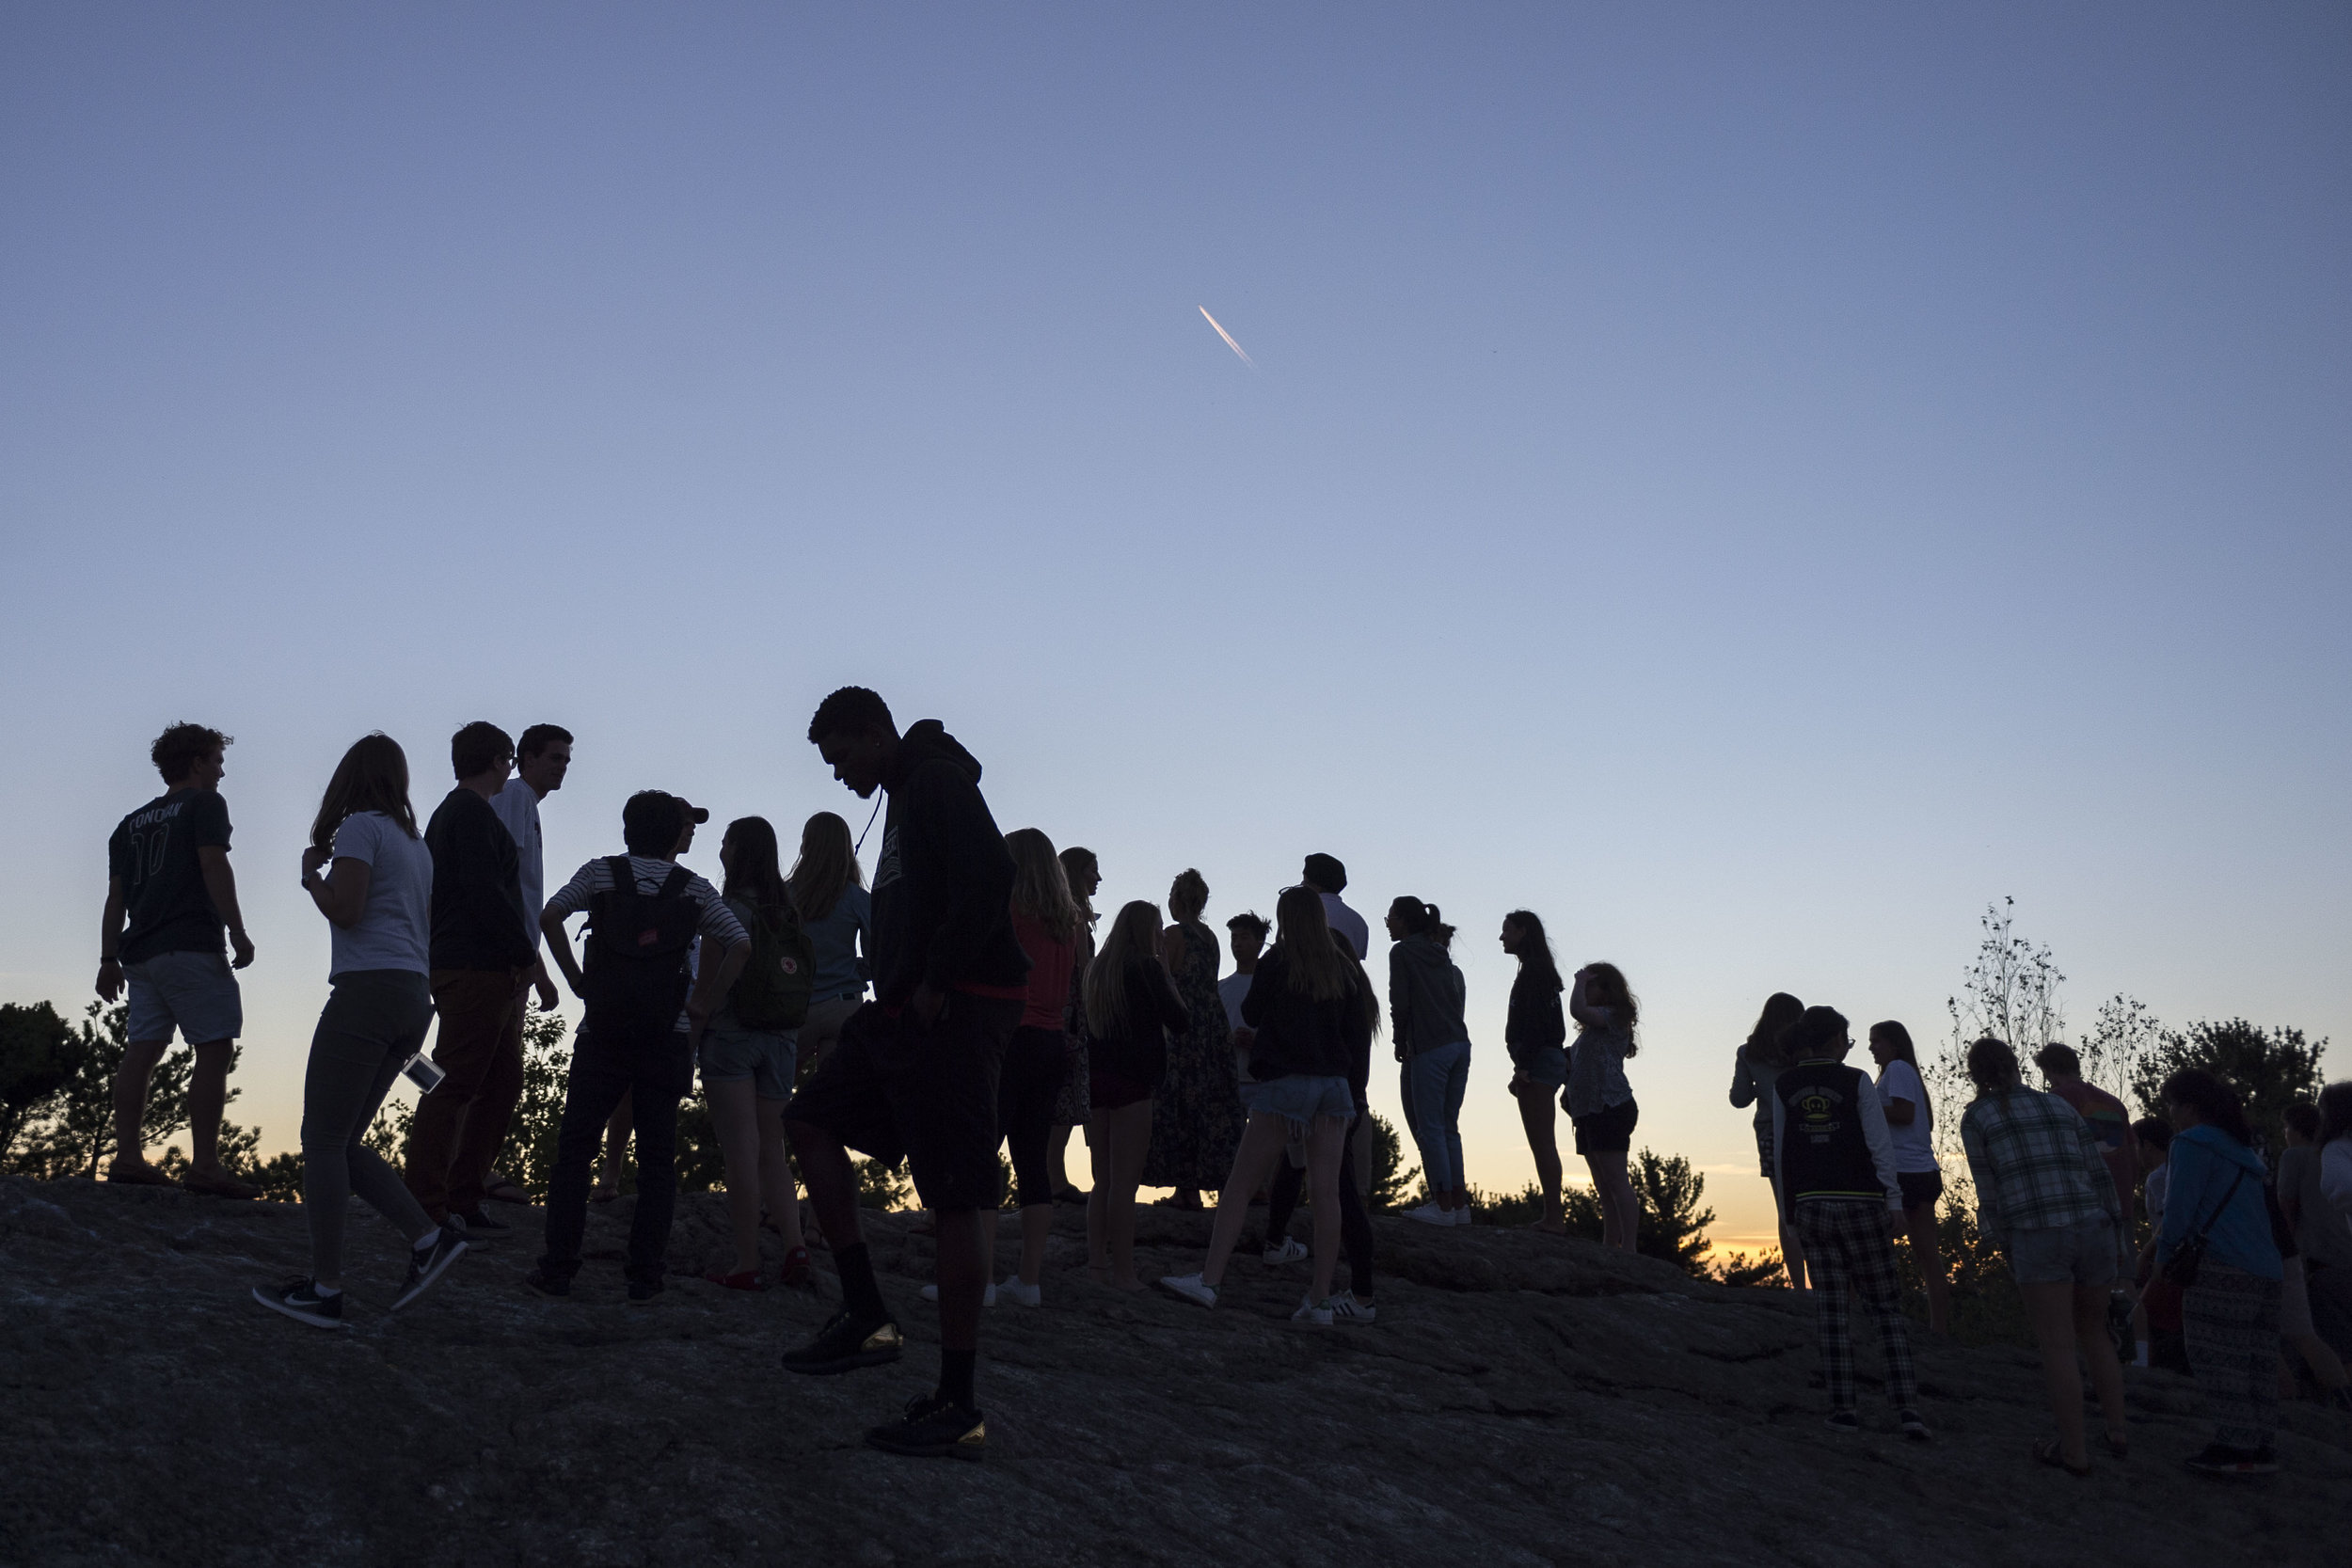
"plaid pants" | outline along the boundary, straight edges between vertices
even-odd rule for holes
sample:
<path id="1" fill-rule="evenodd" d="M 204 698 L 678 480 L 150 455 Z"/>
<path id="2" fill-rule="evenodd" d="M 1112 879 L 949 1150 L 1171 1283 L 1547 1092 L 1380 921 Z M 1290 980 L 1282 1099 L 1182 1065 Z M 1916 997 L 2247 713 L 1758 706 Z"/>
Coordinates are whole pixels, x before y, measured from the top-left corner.
<path id="1" fill-rule="evenodd" d="M 1849 1297 L 1855 1294 L 1877 1317 L 1887 1370 L 1886 1386 L 1891 1402 L 1899 1409 L 1915 1404 L 1915 1381 L 1893 1248 L 1885 1230 L 1884 1203 L 1848 1199 L 1802 1200 L 1794 1205 L 1794 1221 L 1815 1285 L 1818 1332 L 1823 1371 L 1833 1411 L 1851 1411 L 1856 1404 L 1854 1363 L 1849 1314 Z"/>
<path id="2" fill-rule="evenodd" d="M 2279 1340 L 2281 1286 L 2206 1257 L 2201 1263 L 2198 1283 L 2184 1291 L 2183 1313 L 2186 1350 L 2198 1388 L 2217 1425 L 2216 1441 L 2247 1450 L 2270 1447 L 2277 1426 Z"/>

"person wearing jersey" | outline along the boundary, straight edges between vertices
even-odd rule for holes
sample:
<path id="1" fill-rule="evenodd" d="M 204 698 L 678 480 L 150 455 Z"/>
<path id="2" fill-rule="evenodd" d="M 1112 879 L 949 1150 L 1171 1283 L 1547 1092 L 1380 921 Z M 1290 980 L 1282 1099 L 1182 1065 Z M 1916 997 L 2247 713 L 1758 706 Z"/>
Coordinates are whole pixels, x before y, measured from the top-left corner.
<path id="1" fill-rule="evenodd" d="M 168 1186 L 172 1180 L 144 1158 L 146 1100 L 151 1076 L 178 1032 L 195 1053 L 188 1092 L 192 1160 L 182 1183 L 192 1191 L 231 1198 L 253 1199 L 260 1190 L 230 1176 L 217 1157 L 218 1136 L 242 1018 L 240 990 L 233 972 L 251 965 L 255 949 L 244 927 L 229 857 L 230 819 L 218 789 L 230 737 L 205 726 L 183 722 L 166 729 L 150 751 L 167 791 L 123 818 L 108 842 L 108 873 L 96 990 L 109 1004 L 128 991 L 126 1049 L 113 1086 L 115 1149 L 109 1181 Z"/>
<path id="2" fill-rule="evenodd" d="M 1847 1019 L 1831 1006 L 1807 1007 L 1789 1030 L 1786 1050 L 1790 1063 L 1773 1078 L 1773 1148 L 1785 1214 L 1798 1230 L 1813 1282 L 1821 1363 L 1832 1407 L 1828 1424 L 1836 1431 L 1860 1431 L 1849 1314 L 1850 1298 L 1858 1295 L 1878 1323 L 1887 1370 L 1885 1386 L 1905 1437 L 1927 1441 L 1931 1433 L 1916 1408 L 1916 1386 L 1891 1241 L 1905 1209 L 1889 1132 L 1875 1085 L 1867 1075 L 1842 1061 L 1852 1046 Z"/>
<path id="3" fill-rule="evenodd" d="M 691 1086 L 694 1057 L 707 1024 L 749 958 L 749 934 L 714 887 L 675 863 L 689 809 L 678 798 L 658 790 L 630 796 L 622 815 L 626 855 L 589 861 L 549 899 L 541 920 L 549 956 L 587 1009 L 572 1059 L 548 1203 L 545 1253 L 526 1282 L 543 1294 L 567 1295 L 580 1265 L 591 1170 L 609 1117 L 625 1096 L 631 1100 L 638 1155 L 638 1191 L 627 1255 L 628 1300 L 647 1304 L 660 1292 L 676 1189 L 675 1139 L 677 1103 Z M 591 912 L 591 950 L 586 971 L 574 956 L 564 922 L 582 911 Z M 690 986 L 689 943 L 698 936 L 704 946 Z"/>

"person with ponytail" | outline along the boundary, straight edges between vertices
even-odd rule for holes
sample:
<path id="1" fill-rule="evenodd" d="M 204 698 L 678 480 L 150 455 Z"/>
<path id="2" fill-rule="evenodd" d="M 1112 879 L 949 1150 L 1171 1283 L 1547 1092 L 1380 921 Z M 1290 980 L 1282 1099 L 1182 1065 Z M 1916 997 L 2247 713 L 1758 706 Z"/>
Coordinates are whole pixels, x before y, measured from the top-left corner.
<path id="1" fill-rule="evenodd" d="M 1420 1152 L 1429 1201 L 1404 1213 L 1407 1219 L 1438 1226 L 1468 1225 L 1471 1217 L 1458 1122 L 1469 1077 L 1471 1050 L 1465 1020 L 1467 987 L 1461 970 L 1452 962 L 1437 934 L 1442 927 L 1438 908 L 1407 895 L 1394 899 L 1385 920 L 1393 945 L 1389 956 L 1390 1017 L 1406 1122 Z"/>
<path id="2" fill-rule="evenodd" d="M 1800 999 L 1787 992 L 1776 992 L 1768 997 L 1748 1037 L 1736 1051 L 1734 1077 L 1728 1093 L 1731 1105 L 1737 1109 L 1754 1105 L 1753 1122 L 1763 1177 L 1772 1184 L 1776 1209 L 1784 1273 L 1792 1289 L 1803 1291 L 1808 1287 L 1803 1245 L 1780 1200 L 1772 1140 L 1773 1114 L 1772 1085 L 1780 1070 L 1788 1064 L 1785 1054 L 1786 1036 L 1805 1008 Z"/>
<path id="3" fill-rule="evenodd" d="M 1124 1291 L 1145 1289 L 1134 1271 L 1136 1191 L 1147 1158 L 1152 1125 L 1152 1099 L 1168 1070 L 1168 1034 L 1188 1028 L 1191 1017 L 1160 954 L 1161 914 L 1157 905 L 1139 900 L 1123 905 L 1087 971 L 1083 989 L 1086 1019 L 1091 1034 L 1088 1048 L 1091 1115 L 1088 1135 L 1096 1171 L 1088 1200 L 1089 1274 L 1095 1281 Z"/>
<path id="4" fill-rule="evenodd" d="M 1566 1023 L 1560 994 L 1565 990 L 1541 918 L 1529 910 L 1518 910 L 1503 917 L 1499 937 L 1503 951 L 1519 961 L 1509 998 L 1505 1030 L 1505 1048 L 1514 1070 L 1507 1088 L 1518 1101 L 1536 1172 L 1542 1210 L 1533 1227 L 1549 1234 L 1565 1234 L 1562 1204 L 1563 1169 L 1556 1138 L 1555 1101 L 1567 1080 Z"/>

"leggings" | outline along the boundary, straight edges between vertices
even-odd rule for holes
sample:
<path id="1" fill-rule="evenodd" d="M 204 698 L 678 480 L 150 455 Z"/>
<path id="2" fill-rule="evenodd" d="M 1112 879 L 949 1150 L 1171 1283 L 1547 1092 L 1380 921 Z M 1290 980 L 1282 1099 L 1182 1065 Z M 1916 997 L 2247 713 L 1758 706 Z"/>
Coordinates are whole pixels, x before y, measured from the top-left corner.
<path id="1" fill-rule="evenodd" d="M 313 1279 L 341 1278 L 347 1199 L 354 1193 L 412 1239 L 432 1230 L 432 1221 L 397 1172 L 361 1140 L 402 1067 L 421 1044 L 434 1013 L 426 975 L 405 970 L 348 971 L 333 978 L 333 991 L 316 1026 L 306 1070 L 300 1139 L 304 1159 L 304 1212 L 311 1237 Z"/>
<path id="2" fill-rule="evenodd" d="M 1349 1128 L 1339 1177 L 1343 1248 L 1349 1267 L 1352 1294 L 1368 1300 L 1375 1294 L 1374 1233 L 1355 1179 L 1354 1163 L 1355 1133 L 1366 1118 L 1360 1110 Z M 1265 1237 L 1268 1246 L 1280 1244 L 1305 1182 L 1307 1170 L 1281 1161 L 1270 1184 Z"/>
<path id="3" fill-rule="evenodd" d="M 1063 1031 L 1038 1026 L 1022 1026 L 1012 1032 L 1003 1056 L 998 1087 L 999 1127 L 1012 1163 L 1018 1204 L 1024 1208 L 1052 1203 L 1049 1145 L 1056 1105 L 1071 1066 Z"/>

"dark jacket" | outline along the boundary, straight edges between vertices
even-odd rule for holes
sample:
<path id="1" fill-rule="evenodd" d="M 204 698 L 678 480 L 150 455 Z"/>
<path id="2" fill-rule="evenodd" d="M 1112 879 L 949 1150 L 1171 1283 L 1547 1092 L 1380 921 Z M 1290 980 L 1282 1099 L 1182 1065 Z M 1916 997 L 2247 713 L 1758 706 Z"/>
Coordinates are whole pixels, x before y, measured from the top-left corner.
<path id="1" fill-rule="evenodd" d="M 1184 1032 L 1191 1024 L 1190 1011 L 1178 993 L 1165 964 L 1155 959 L 1130 962 L 1123 979 L 1128 1016 L 1116 1020 L 1089 1020 L 1094 1031 L 1088 1047 L 1089 1068 L 1098 1067 L 1134 1083 L 1156 1089 L 1166 1076 L 1168 1031 Z"/>
<path id="2" fill-rule="evenodd" d="M 871 955 L 878 1000 L 887 1006 L 904 1005 L 922 982 L 941 990 L 964 989 L 1021 996 L 1029 966 L 1011 924 L 1009 905 L 1016 869 L 977 786 L 982 767 L 934 721 L 919 721 L 901 738 L 882 784 L 889 796 L 882 845 L 871 893 Z"/>
<path id="3" fill-rule="evenodd" d="M 486 800 L 460 784 L 434 811 L 423 836 L 433 860 L 429 963 L 433 970 L 504 971 L 531 966 L 536 957 L 523 908 L 519 879 L 519 853 L 514 838 Z"/>
<path id="4" fill-rule="evenodd" d="M 1565 1045 L 1567 1032 L 1561 994 L 1565 987 L 1558 974 L 1521 966 L 1510 993 L 1505 1030 L 1506 1046 L 1554 1047 Z"/>
<path id="5" fill-rule="evenodd" d="M 1262 1083 L 1284 1076 L 1331 1076 L 1354 1081 L 1369 1055 L 1370 1028 L 1359 995 L 1326 1001 L 1312 999 L 1290 988 L 1287 956 L 1279 942 L 1262 958 L 1241 1009 L 1245 1023 L 1258 1031 L 1250 1056 L 1251 1076 Z"/>
<path id="6" fill-rule="evenodd" d="M 1470 1039 L 1464 1016 L 1468 990 L 1461 972 L 1433 938 L 1420 933 L 1392 945 L 1390 955 L 1389 1002 L 1391 1036 L 1401 1058 Z"/>

